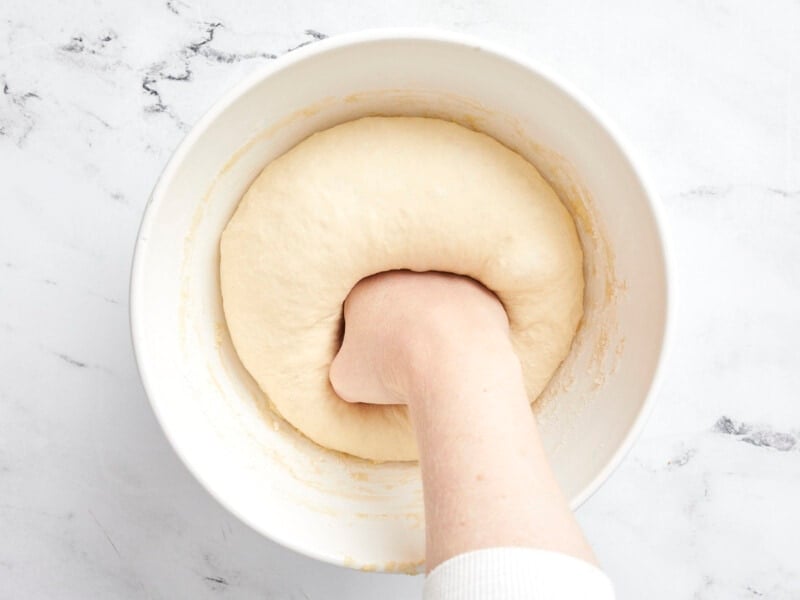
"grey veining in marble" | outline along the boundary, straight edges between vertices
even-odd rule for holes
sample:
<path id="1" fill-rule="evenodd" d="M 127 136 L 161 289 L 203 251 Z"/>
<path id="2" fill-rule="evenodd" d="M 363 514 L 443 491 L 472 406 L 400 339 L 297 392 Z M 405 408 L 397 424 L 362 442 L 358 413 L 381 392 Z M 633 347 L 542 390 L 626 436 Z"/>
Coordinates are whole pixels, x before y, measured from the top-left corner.
<path id="1" fill-rule="evenodd" d="M 138 223 L 150 189 L 173 148 L 205 109 L 225 90 L 255 68 L 292 49 L 338 33 L 376 26 L 429 25 L 472 33 L 506 45 L 550 66 L 588 94 L 623 131 L 654 178 L 667 214 L 678 296 L 674 343 L 656 409 L 639 443 L 604 487 L 578 513 L 622 599 L 800 599 L 800 316 L 800 5 L 795 1 L 616 2 L 491 0 L 375 2 L 156 0 L 137 2 L 4 0 L 0 7 L 0 549 L 0 598 L 250 598 L 307 599 L 420 597 L 421 579 L 350 572 L 298 556 L 258 536 L 225 512 L 197 484 L 174 456 L 153 418 L 135 370 L 127 324 L 128 271 Z"/>

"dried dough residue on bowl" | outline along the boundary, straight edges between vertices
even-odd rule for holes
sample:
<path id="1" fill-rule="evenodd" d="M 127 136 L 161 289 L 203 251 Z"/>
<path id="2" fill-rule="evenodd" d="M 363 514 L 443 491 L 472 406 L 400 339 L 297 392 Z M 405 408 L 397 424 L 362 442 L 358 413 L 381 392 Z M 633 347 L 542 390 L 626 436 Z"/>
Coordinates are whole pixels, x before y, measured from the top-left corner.
<path id="1" fill-rule="evenodd" d="M 586 282 L 585 313 L 571 351 L 534 407 L 538 420 L 552 432 L 546 442 L 549 452 L 556 452 L 567 432 L 594 393 L 615 370 L 625 343 L 617 328 L 618 301 L 625 290 L 625 282 L 616 279 L 614 257 L 592 199 L 571 164 L 565 158 L 525 137 L 523 126 L 514 118 L 491 111 L 473 101 L 451 94 L 402 90 L 379 90 L 352 94 L 343 98 L 328 98 L 285 117 L 267 130 L 257 133 L 229 159 L 212 180 L 192 219 L 192 223 L 184 239 L 181 278 L 180 334 L 184 354 L 196 344 L 212 344 L 217 356 L 206 359 L 204 380 L 219 391 L 220 404 L 228 407 L 229 417 L 249 422 L 245 428 L 264 452 L 252 460 L 270 460 L 288 475 L 320 493 L 320 498 L 305 496 L 291 499 L 318 512 L 331 513 L 330 502 L 321 498 L 327 495 L 354 500 L 393 496 L 402 487 L 411 503 L 391 515 L 381 512 L 359 512 L 359 518 L 384 519 L 408 519 L 411 514 L 423 518 L 422 494 L 417 465 L 398 463 L 376 464 L 315 446 L 273 411 L 269 401 L 238 360 L 225 324 L 218 282 L 218 245 L 211 254 L 198 251 L 197 236 L 219 235 L 236 205 L 228 200 L 223 213 L 218 207 L 217 196 L 231 193 L 227 181 L 258 144 L 267 144 L 301 121 L 332 113 L 321 129 L 365 115 L 407 116 L 412 115 L 442 118 L 491 135 L 528 159 L 543 174 L 572 214 L 584 249 L 584 274 Z M 214 298 L 215 306 L 196 307 L 193 273 L 199 269 L 214 269 L 215 291 L 205 290 L 205 296 Z M 567 392 L 583 399 L 565 410 L 556 397 Z M 211 324 L 199 321 L 211 314 L 214 320 Z M 253 411 L 257 412 L 260 426 L 254 424 Z M 295 138 L 285 149 L 300 141 Z M 247 398 L 249 408 L 240 401 Z"/>

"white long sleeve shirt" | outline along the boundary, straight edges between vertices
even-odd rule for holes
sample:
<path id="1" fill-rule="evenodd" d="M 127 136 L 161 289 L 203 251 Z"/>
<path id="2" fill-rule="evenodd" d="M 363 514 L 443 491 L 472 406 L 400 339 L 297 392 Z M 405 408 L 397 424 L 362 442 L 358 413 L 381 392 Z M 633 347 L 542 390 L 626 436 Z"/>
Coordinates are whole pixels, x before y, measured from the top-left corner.
<path id="1" fill-rule="evenodd" d="M 527 548 L 491 548 L 464 553 L 439 564 L 428 576 L 424 586 L 424 600 L 614 600 L 615 595 L 611 581 L 600 569 L 584 561 L 560 553 Z"/>

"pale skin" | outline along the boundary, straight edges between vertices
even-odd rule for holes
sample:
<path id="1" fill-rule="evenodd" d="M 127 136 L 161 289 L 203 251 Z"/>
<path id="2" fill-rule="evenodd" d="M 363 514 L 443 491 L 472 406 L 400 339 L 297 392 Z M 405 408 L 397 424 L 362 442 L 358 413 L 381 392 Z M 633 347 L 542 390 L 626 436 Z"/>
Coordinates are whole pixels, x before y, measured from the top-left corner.
<path id="1" fill-rule="evenodd" d="M 521 366 L 510 341 L 508 319 L 498 298 L 472 279 L 445 273 L 394 271 L 364 279 L 353 288 L 344 305 L 345 333 L 342 346 L 331 367 L 330 380 L 338 395 L 347 401 L 383 404 L 407 404 L 417 438 L 423 482 L 426 520 L 426 567 L 429 571 L 449 558 L 468 551 L 492 547 L 530 547 L 560 552 L 593 563 L 597 563 L 550 468 L 524 387 Z"/>

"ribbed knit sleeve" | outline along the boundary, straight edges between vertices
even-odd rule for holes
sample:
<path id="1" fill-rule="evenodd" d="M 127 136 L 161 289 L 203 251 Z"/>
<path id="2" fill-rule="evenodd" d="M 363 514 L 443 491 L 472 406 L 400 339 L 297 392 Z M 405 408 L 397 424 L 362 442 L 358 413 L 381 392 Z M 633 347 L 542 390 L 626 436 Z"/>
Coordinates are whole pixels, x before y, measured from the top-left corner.
<path id="1" fill-rule="evenodd" d="M 615 596 L 611 581 L 600 569 L 584 561 L 560 553 L 526 548 L 491 548 L 469 552 L 452 558 L 439 565 L 428 575 L 424 588 L 424 600 L 613 600 Z"/>

